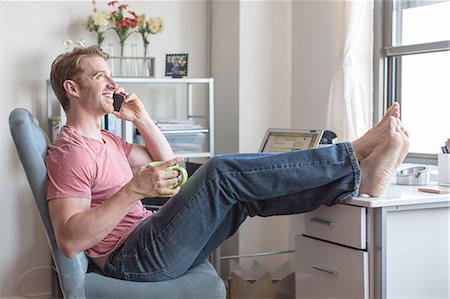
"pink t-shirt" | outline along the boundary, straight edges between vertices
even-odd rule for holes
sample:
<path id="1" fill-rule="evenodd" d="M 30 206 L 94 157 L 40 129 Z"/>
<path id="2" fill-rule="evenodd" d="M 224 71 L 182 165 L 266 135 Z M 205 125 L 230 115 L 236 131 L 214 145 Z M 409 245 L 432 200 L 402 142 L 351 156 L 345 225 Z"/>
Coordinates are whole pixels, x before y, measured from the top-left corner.
<path id="1" fill-rule="evenodd" d="M 69 126 L 64 126 L 54 144 L 50 145 L 47 155 L 48 189 L 47 200 L 55 200 L 61 198 L 86 198 L 91 201 L 90 206 L 93 208 L 100 205 L 121 189 L 133 176 L 127 157 L 131 151 L 132 145 L 125 142 L 115 135 L 103 130 L 101 132 L 104 142 L 100 142 L 91 138 L 80 135 L 75 129 Z M 153 213 L 145 209 L 139 200 L 135 205 L 114 229 L 99 243 L 85 252 L 89 257 L 94 258 L 105 256 L 123 243 L 136 226 Z"/>

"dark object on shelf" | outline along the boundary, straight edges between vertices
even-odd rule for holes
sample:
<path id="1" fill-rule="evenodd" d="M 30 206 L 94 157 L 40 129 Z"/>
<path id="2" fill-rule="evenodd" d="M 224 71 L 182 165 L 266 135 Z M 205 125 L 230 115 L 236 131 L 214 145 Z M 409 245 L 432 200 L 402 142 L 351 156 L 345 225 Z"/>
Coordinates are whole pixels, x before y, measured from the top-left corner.
<path id="1" fill-rule="evenodd" d="M 332 131 L 328 130 L 324 130 L 324 132 L 321 139 L 319 144 L 334 144 L 338 142 L 337 134 Z"/>
<path id="2" fill-rule="evenodd" d="M 182 54 L 166 54 L 165 71 L 165 76 L 170 76 L 173 78 L 181 78 L 188 75 L 188 54 L 184 53 Z"/>

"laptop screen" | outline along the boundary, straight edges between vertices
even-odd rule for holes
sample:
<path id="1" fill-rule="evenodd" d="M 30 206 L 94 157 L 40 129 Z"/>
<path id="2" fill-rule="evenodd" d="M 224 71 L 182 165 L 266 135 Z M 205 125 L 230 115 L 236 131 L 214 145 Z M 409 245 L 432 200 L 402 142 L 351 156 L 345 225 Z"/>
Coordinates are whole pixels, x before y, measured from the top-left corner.
<path id="1" fill-rule="evenodd" d="M 287 152 L 297 150 L 316 148 L 322 138 L 323 130 L 314 130 L 292 129 L 268 129 L 258 152 L 264 153 L 271 152 Z"/>

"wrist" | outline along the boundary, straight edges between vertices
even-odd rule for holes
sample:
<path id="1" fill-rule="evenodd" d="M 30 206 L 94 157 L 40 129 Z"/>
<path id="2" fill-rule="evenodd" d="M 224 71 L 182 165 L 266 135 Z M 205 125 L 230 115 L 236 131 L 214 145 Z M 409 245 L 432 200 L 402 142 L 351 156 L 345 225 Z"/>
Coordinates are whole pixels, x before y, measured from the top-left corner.
<path id="1" fill-rule="evenodd" d="M 145 114 L 138 118 L 133 121 L 133 123 L 137 129 L 141 130 L 148 127 L 152 125 L 155 125 L 154 122 L 148 113 L 145 113 Z"/>
<path id="2" fill-rule="evenodd" d="M 139 189 L 134 186 L 133 180 L 130 180 L 125 186 L 124 185 L 120 191 L 121 192 L 123 192 L 124 197 L 132 204 L 133 204 L 141 199 L 145 197 L 137 191 Z"/>
<path id="3" fill-rule="evenodd" d="M 149 116 L 145 118 L 142 118 L 138 121 L 134 122 L 135 127 L 140 131 L 142 135 L 143 132 L 154 132 L 155 130 L 159 130 L 158 126 L 156 124 L 150 116 Z"/>

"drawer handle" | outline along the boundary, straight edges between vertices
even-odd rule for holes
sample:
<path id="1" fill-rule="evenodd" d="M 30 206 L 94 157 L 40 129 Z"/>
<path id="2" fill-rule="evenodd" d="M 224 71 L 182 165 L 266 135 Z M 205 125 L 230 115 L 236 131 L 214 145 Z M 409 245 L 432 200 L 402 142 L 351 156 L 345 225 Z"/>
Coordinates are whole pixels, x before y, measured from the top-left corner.
<path id="1" fill-rule="evenodd" d="M 320 224 L 326 225 L 329 226 L 335 226 L 335 223 L 331 221 L 322 219 L 320 218 L 314 217 L 309 219 L 311 220 L 309 221 L 314 222 Z"/>
<path id="2" fill-rule="evenodd" d="M 329 274 L 336 275 L 338 274 L 338 271 L 334 269 L 329 268 L 327 267 L 315 264 L 311 267 L 313 268 L 320 271 L 325 272 Z"/>

